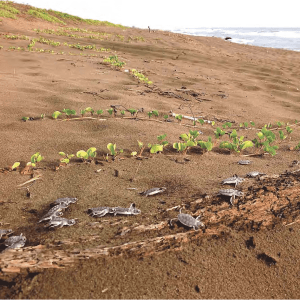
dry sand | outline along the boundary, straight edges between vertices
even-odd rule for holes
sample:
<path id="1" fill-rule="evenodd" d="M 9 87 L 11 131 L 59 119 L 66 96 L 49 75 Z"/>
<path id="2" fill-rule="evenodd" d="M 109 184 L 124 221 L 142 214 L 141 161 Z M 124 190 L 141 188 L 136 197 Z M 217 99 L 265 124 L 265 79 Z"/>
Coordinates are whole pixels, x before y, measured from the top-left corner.
<path id="1" fill-rule="evenodd" d="M 294 123 L 300 113 L 300 53 L 290 51 L 234 44 L 217 38 L 194 37 L 160 31 L 150 33 L 146 30 L 87 26 L 81 28 L 112 34 L 103 40 L 78 39 L 33 32 L 34 28 L 58 28 L 46 22 L 4 19 L 0 24 L 0 66 L 0 132 L 0 167 L 5 168 L 20 160 L 23 167 L 33 154 L 38 151 L 45 157 L 34 176 L 42 175 L 30 189 L 31 198 L 26 198 L 26 189 L 17 189 L 18 185 L 30 179 L 30 175 L 21 175 L 19 171 L 0 173 L 0 214 L 1 228 L 12 228 L 16 234 L 23 233 L 27 238 L 26 248 L 0 254 L 0 298 L 299 298 L 299 242 L 299 173 L 260 180 L 248 180 L 239 187 L 246 194 L 232 208 L 227 200 L 216 196 L 222 180 L 234 174 L 242 176 L 253 169 L 271 175 L 298 169 L 290 166 L 292 161 L 299 159 L 299 151 L 290 151 L 300 140 L 299 126 L 294 126 L 291 138 L 281 143 L 276 156 L 267 155 L 251 158 L 253 164 L 244 166 L 236 164 L 244 157 L 214 148 L 211 152 L 203 154 L 201 150 L 190 151 L 187 162 L 169 146 L 162 154 L 150 155 L 149 150 L 144 152 L 145 159 L 139 160 L 130 157 L 131 151 L 138 151 L 137 140 L 155 144 L 158 135 L 166 133 L 169 143 L 177 142 L 180 134 L 189 132 L 191 121 L 156 122 L 170 112 L 191 116 L 191 108 L 195 115 L 217 121 L 215 127 L 222 125 L 226 120 L 233 121 L 236 128 L 240 122 L 255 121 L 255 129 L 240 132 L 250 140 L 264 124 L 280 121 Z M 65 52 L 61 55 L 7 49 L 12 46 L 26 48 L 30 41 L 4 39 L 5 33 L 25 35 L 34 38 L 41 36 L 60 42 L 89 44 L 112 49 L 109 53 L 72 49 L 62 45 L 57 47 L 36 43 L 35 47 Z M 37 222 L 54 200 L 61 197 L 76 197 L 80 199 L 63 214 L 67 218 L 79 218 L 75 226 L 49 230 Z M 69 108 L 79 111 L 87 107 L 104 110 L 104 121 L 92 120 L 55 121 L 50 117 L 54 111 Z M 127 207 L 134 202 L 143 214 L 135 216 L 107 216 L 95 219 L 87 215 L 86 210 L 91 207 L 104 206 L 118 206 Z M 97 147 L 98 164 L 87 164 L 74 159 L 68 167 L 55 168 L 59 165 L 59 150 L 70 154 L 90 147 Z M 194 216 L 201 214 L 206 227 L 197 231 L 191 230 L 175 222 L 173 227 L 168 225 L 168 220 L 177 216 L 178 210 L 167 210 L 177 205 Z M 144 112 L 138 115 L 146 120 L 124 119 L 110 117 L 106 110 L 111 105 L 122 105 L 128 108 L 144 108 Z M 109 142 L 116 143 L 118 149 L 124 149 L 123 160 L 105 162 L 106 146 Z M 121 71 L 102 63 L 103 57 L 115 54 L 127 64 Z M 153 81 L 153 85 L 148 87 L 123 70 L 133 68 L 139 70 Z M 143 197 L 138 193 L 154 186 L 167 187 L 166 193 L 151 197 Z M 205 124 L 196 128 L 204 132 L 203 139 L 213 135 L 213 126 Z M 158 109 L 160 117 L 149 120 L 145 112 Z M 37 120 L 22 122 L 22 116 L 33 117 Z M 97 58 L 80 56 L 80 52 L 87 54 L 97 54 Z M 43 113 L 47 114 L 44 120 L 37 118 Z M 115 35 L 124 35 L 124 42 Z M 142 36 L 145 41 L 133 39 Z M 186 94 L 183 87 L 192 92 Z"/>

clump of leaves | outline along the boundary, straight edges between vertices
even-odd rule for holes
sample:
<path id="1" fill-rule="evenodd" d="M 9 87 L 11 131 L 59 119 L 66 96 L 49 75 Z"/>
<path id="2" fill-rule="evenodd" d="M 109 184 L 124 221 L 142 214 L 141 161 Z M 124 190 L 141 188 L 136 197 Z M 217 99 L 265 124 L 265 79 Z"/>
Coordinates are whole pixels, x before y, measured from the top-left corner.
<path id="1" fill-rule="evenodd" d="M 165 145 L 159 144 L 148 144 L 148 148 L 150 148 L 150 153 L 153 154 L 159 153 L 163 152 L 164 146 Z"/>
<path id="2" fill-rule="evenodd" d="M 175 143 L 173 144 L 173 148 L 177 149 L 178 151 L 182 151 L 183 154 L 186 154 L 188 150 L 189 149 L 198 145 L 197 144 L 196 138 L 199 136 L 199 133 L 196 129 L 195 131 L 191 130 L 190 130 L 188 134 L 181 134 L 180 137 L 184 142 L 185 143 Z"/>
<path id="3" fill-rule="evenodd" d="M 167 122 L 167 121 L 169 117 L 168 115 L 164 115 L 163 117 L 166 122 Z"/>
<path id="4" fill-rule="evenodd" d="M 235 128 L 229 136 L 231 140 L 230 142 L 226 141 L 221 142 L 219 147 L 229 149 L 231 152 L 234 151 L 238 153 L 242 151 L 247 148 L 252 147 L 254 146 L 252 141 L 244 141 L 244 136 L 240 136 L 239 138 L 236 131 Z"/>
<path id="5" fill-rule="evenodd" d="M 126 116 L 125 115 L 125 110 L 121 110 L 120 112 L 122 117 Z"/>
<path id="6" fill-rule="evenodd" d="M 256 134 L 257 136 L 258 137 L 254 139 L 253 142 L 255 146 L 258 150 L 259 151 L 264 150 L 262 151 L 270 153 L 272 156 L 276 155 L 276 151 L 278 148 L 278 146 L 276 145 L 271 145 L 276 139 L 276 137 L 274 133 L 270 130 L 267 129 L 267 125 L 265 125 L 261 130 L 261 131 Z"/>
<path id="7" fill-rule="evenodd" d="M 107 149 L 111 152 L 110 153 L 113 158 L 114 161 L 118 155 L 122 153 L 123 153 L 123 149 L 120 149 L 118 152 L 116 149 L 116 144 L 110 143 L 107 145 Z"/>
<path id="8" fill-rule="evenodd" d="M 84 109 L 82 110 L 80 110 L 81 117 L 83 118 L 85 113 L 86 113 L 86 110 Z"/>
<path id="9" fill-rule="evenodd" d="M 165 139 L 167 135 L 166 134 L 162 134 L 164 135 L 157 136 L 158 142 L 165 147 L 166 146 L 168 145 L 168 141 L 164 140 Z"/>
<path id="10" fill-rule="evenodd" d="M 40 152 L 38 152 L 34 154 L 31 157 L 30 162 L 27 163 L 27 166 L 36 167 L 37 164 L 45 158 L 41 156 Z"/>
<path id="11" fill-rule="evenodd" d="M 203 148 L 204 153 L 211 151 L 213 148 L 212 138 L 209 135 L 208 140 L 209 141 L 204 142 L 206 141 L 199 141 L 197 142 L 198 144 L 201 148 L 202 150 Z"/>
<path id="12" fill-rule="evenodd" d="M 90 108 L 92 107 L 88 107 L 84 110 L 87 112 L 91 112 L 90 113 L 92 117 L 94 113 L 94 109 Z"/>
<path id="13" fill-rule="evenodd" d="M 103 62 L 106 62 L 112 65 L 113 66 L 121 69 L 125 64 L 125 62 L 119 61 L 118 56 L 116 55 L 112 55 L 114 56 L 109 56 L 109 58 L 104 59 Z"/>
<path id="14" fill-rule="evenodd" d="M 225 136 L 225 131 L 224 131 L 219 127 L 218 126 L 214 132 L 216 140 L 217 139 L 221 138 L 224 134 Z"/>
<path id="15" fill-rule="evenodd" d="M 249 127 L 249 123 L 247 122 L 243 122 L 239 124 L 239 127 L 246 129 Z M 255 123 L 252 121 L 250 121 L 250 125 L 255 126 Z"/>
<path id="16" fill-rule="evenodd" d="M 96 152 L 96 148 L 94 147 L 89 148 L 87 151 L 81 150 L 79 150 L 76 154 L 77 157 L 82 159 L 82 161 L 87 162 L 94 159 L 95 158 L 97 153 Z"/>
<path id="17" fill-rule="evenodd" d="M 72 154 L 67 154 L 64 152 L 59 152 L 59 155 L 64 156 L 61 158 L 60 159 L 61 164 L 66 165 L 68 165 L 70 163 L 70 159 L 76 155 Z"/>
<path id="18" fill-rule="evenodd" d="M 226 127 L 231 128 L 232 127 L 232 123 L 230 122 L 226 122 L 221 126 L 225 129 Z"/>
<path id="19" fill-rule="evenodd" d="M 300 141 L 295 147 L 295 148 L 293 149 L 298 150 L 300 149 Z"/>
<path id="20" fill-rule="evenodd" d="M 108 112 L 111 116 L 113 114 L 114 110 L 113 108 L 109 108 L 111 109 L 107 109 Z"/>
<path id="21" fill-rule="evenodd" d="M 129 113 L 130 111 L 131 116 L 133 116 L 137 113 L 137 109 L 128 109 Z"/>
<path id="22" fill-rule="evenodd" d="M 60 111 L 56 111 L 52 114 L 52 118 L 57 120 L 57 119 L 61 114 L 61 112 Z"/>
<path id="23" fill-rule="evenodd" d="M 150 81 L 149 80 L 146 76 L 139 72 L 135 69 L 131 69 L 131 72 L 134 76 L 135 77 L 140 81 L 138 82 L 142 82 L 147 84 L 150 85 L 154 82 Z"/>
<path id="24" fill-rule="evenodd" d="M 76 115 L 76 111 L 71 109 L 63 109 L 62 112 L 66 114 L 68 120 L 70 118 L 71 116 L 72 115 Z"/>
<path id="25" fill-rule="evenodd" d="M 177 115 L 176 114 L 175 119 L 177 119 L 180 124 L 183 118 L 183 116 L 181 115 Z"/>
<path id="26" fill-rule="evenodd" d="M 152 110 L 151 112 L 150 110 L 149 112 L 147 112 L 148 117 L 149 115 L 149 120 L 153 114 Z"/>
<path id="27" fill-rule="evenodd" d="M 103 114 L 103 110 L 97 110 L 96 113 L 99 120 L 100 115 Z"/>

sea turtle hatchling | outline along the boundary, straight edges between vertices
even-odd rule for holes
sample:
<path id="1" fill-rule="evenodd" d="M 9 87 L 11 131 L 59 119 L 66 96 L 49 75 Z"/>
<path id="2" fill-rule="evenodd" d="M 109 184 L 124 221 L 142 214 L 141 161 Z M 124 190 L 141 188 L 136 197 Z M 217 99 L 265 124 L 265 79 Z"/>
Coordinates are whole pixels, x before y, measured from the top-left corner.
<path id="1" fill-rule="evenodd" d="M 253 171 L 248 173 L 247 172 L 246 177 L 256 178 L 255 177 L 262 175 L 267 175 L 264 173 L 262 173 L 258 171 Z"/>
<path id="2" fill-rule="evenodd" d="M 75 224 L 76 222 L 76 220 L 74 219 L 68 219 L 57 217 L 53 217 L 48 224 L 49 228 L 59 227 L 62 228 L 64 226 L 71 226 Z"/>
<path id="3" fill-rule="evenodd" d="M 238 161 L 238 164 L 242 165 L 246 165 L 251 164 L 251 161 L 249 160 L 242 160 Z"/>
<path id="4" fill-rule="evenodd" d="M 204 227 L 204 224 L 198 219 L 200 219 L 200 215 L 196 218 L 188 214 L 181 213 L 181 208 L 177 217 L 178 221 L 184 225 L 188 227 L 190 227 L 194 229 L 194 230 L 199 229 L 200 225 L 202 227 Z M 172 227 L 172 221 L 173 219 L 170 220 L 170 224 Z"/>
<path id="5" fill-rule="evenodd" d="M 152 188 L 148 190 L 142 192 L 139 194 L 146 196 L 146 197 L 158 194 L 164 192 L 166 189 L 166 187 L 162 187 L 160 188 L 154 187 L 156 188 Z"/>
<path id="6" fill-rule="evenodd" d="M 97 208 L 92 208 L 88 209 L 88 214 L 93 217 L 102 217 L 109 213 L 114 213 L 115 211 L 115 209 L 111 207 L 95 207 Z"/>
<path id="7" fill-rule="evenodd" d="M 137 209 L 135 205 L 135 203 L 132 203 L 129 208 L 116 207 L 112 208 L 114 209 L 114 216 L 118 214 L 127 215 L 137 215 L 141 213 L 141 210 Z"/>
<path id="8" fill-rule="evenodd" d="M 7 236 L 13 233 L 12 229 L 6 229 L 8 230 L 2 229 L 0 229 L 0 240 L 3 238 L 1 237 L 7 235 Z"/>
<path id="9" fill-rule="evenodd" d="M 58 199 L 54 201 L 52 205 L 55 205 L 65 203 L 63 204 L 69 205 L 73 203 L 75 203 L 79 200 L 76 198 L 70 198 L 66 197 L 68 198 L 58 198 Z"/>
<path id="10" fill-rule="evenodd" d="M 225 196 L 231 197 L 230 198 L 230 202 L 232 206 L 233 204 L 233 200 L 234 202 L 235 197 L 242 196 L 243 196 L 243 192 L 239 191 L 240 190 L 230 189 L 223 189 L 219 190 L 219 191 L 218 195 Z"/>
<path id="11" fill-rule="evenodd" d="M 26 241 L 26 238 L 22 233 L 18 236 L 12 236 L 5 240 L 4 245 L 10 248 L 11 249 L 20 248 L 24 246 Z M 15 248 L 14 246 L 15 244 Z"/>
<path id="12" fill-rule="evenodd" d="M 48 220 L 53 218 L 53 216 L 57 217 L 63 214 L 58 214 L 63 210 L 67 208 L 69 206 L 65 203 L 61 203 L 51 208 L 48 212 L 48 213 L 43 216 L 39 221 L 39 223 L 43 221 Z"/>
<path id="13" fill-rule="evenodd" d="M 40 219 L 38 223 L 39 223 L 53 219 L 53 218 L 62 216 L 64 214 L 60 211 L 56 211 L 50 214 L 48 212 L 45 216 L 44 215 L 42 219 Z"/>
<path id="14" fill-rule="evenodd" d="M 243 182 L 244 180 L 245 179 L 237 176 L 239 175 L 234 174 L 236 175 L 232 175 L 234 176 L 226 179 L 225 179 L 221 182 L 223 185 L 226 184 L 234 184 L 235 186 L 235 188 L 238 184 Z"/>

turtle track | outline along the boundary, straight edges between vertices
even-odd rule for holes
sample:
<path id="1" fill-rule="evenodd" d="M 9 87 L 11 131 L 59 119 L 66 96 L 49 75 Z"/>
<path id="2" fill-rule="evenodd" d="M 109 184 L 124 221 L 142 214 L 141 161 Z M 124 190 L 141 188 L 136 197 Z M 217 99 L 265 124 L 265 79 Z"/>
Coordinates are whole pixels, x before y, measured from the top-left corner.
<path id="1" fill-rule="evenodd" d="M 5 278 L 10 274 L 20 273 L 22 269 L 26 269 L 33 273 L 46 268 L 63 268 L 73 264 L 79 260 L 94 257 L 107 257 L 130 256 L 134 255 L 143 256 L 157 254 L 166 251 L 181 249 L 185 243 L 198 241 L 204 238 L 217 237 L 228 234 L 234 230 L 241 231 L 255 231 L 272 229 L 276 226 L 286 226 L 300 221 L 300 169 L 295 171 L 272 176 L 265 176 L 259 180 L 254 180 L 252 185 L 243 190 L 244 196 L 236 200 L 238 204 L 231 206 L 228 202 L 217 196 L 204 195 L 196 200 L 182 205 L 181 207 L 194 216 L 201 214 L 206 230 L 189 230 L 175 221 L 174 226 L 170 227 L 168 221 L 163 221 L 157 224 L 124 227 L 116 236 L 125 236 L 129 239 L 131 235 L 137 235 L 141 238 L 137 241 L 124 243 L 120 245 L 109 247 L 102 245 L 85 249 L 59 249 L 59 245 L 41 245 L 8 251 L 0 254 L 0 278 Z M 77 241 L 66 240 L 59 243 L 67 245 L 74 245 L 92 240 L 101 240 L 101 236 L 87 236 Z M 148 238 L 144 238 L 146 232 Z M 168 216 L 168 212 L 164 213 Z"/>

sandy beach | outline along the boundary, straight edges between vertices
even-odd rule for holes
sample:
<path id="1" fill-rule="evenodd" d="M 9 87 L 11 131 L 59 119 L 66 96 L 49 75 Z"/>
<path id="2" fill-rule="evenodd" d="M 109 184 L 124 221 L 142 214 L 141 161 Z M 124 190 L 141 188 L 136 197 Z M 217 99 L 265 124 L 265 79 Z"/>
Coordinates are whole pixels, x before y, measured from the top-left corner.
<path id="1" fill-rule="evenodd" d="M 0 229 L 12 229 L 15 235 L 23 234 L 27 240 L 24 248 L 5 251 L 5 235 L 0 242 L 0 298 L 40 299 L 67 298 L 163 298 L 299 298 L 299 252 L 300 242 L 299 205 L 299 151 L 295 150 L 300 140 L 299 118 L 300 108 L 300 52 L 235 44 L 218 38 L 189 36 L 165 31 L 95 25 L 69 21 L 64 25 L 48 22 L 23 13 L 16 19 L 2 18 L 0 25 L 0 176 Z M 275 135 L 278 148 L 274 156 L 262 149 L 248 148 L 239 153 L 218 147 L 221 141 L 230 141 L 230 135 L 234 130 L 247 141 L 253 141 L 265 124 Z M 76 219 L 76 225 L 50 229 L 45 226 L 47 222 L 37 223 L 57 198 L 75 197 L 79 200 L 63 211 L 63 218 Z M 191 147 L 186 154 L 177 152 L 172 143 L 184 142 L 178 138 L 189 130 L 201 131 L 197 139 L 207 142 L 212 137 L 213 149 L 205 152 L 200 146 Z M 95 207 L 129 207 L 133 202 L 142 213 L 129 216 L 108 214 L 99 218 L 91 217 L 86 210 Z M 217 196 L 220 189 L 235 188 L 220 182 L 235 174 L 246 179 L 236 188 L 244 193 L 230 204 L 229 198 Z M 205 226 L 196 230 L 183 225 L 176 219 L 180 211 L 195 217 L 200 216 Z M 168 142 L 161 153 L 151 153 L 148 144 L 161 144 L 157 137 L 165 134 Z M 96 147 L 96 157 L 92 160 L 75 157 L 79 150 L 86 150 Z M 147 198 L 139 193 L 154 187 L 166 187 L 165 192 Z M 35 167 L 25 168 L 33 154 L 39 152 L 43 158 Z M 59 152 L 75 155 L 68 164 L 61 163 Z M 124 63 L 120 68 L 103 60 L 113 56 Z M 53 111 L 76 110 L 69 118 L 64 112 L 56 119 L 52 118 Z M 257 178 L 245 178 L 250 170 L 267 174 Z M 206 120 L 195 124 L 188 118 L 176 119 L 172 114 Z M 117 153 L 115 159 L 107 148 L 108 143 L 116 144 Z M 140 158 L 131 152 L 140 152 L 138 140 L 146 146 Z M 147 78 L 146 83 L 135 77 L 132 68 Z M 215 132 L 218 127 L 227 133 L 217 140 Z M 82 118 L 80 111 L 89 107 L 94 110 L 94 115 L 87 111 Z M 249 165 L 238 165 L 239 160 L 251 160 Z M 21 165 L 15 170 L 9 169 L 16 161 Z M 14 4 L 17 9 L 25 11 L 27 6 Z M 137 115 L 129 113 L 130 109 L 140 110 Z M 116 107 L 116 116 L 107 110 Z M 280 139 L 280 129 L 287 138 Z M 96 110 L 104 110 L 98 117 Z M 289 135 L 286 126 L 293 130 Z"/>

